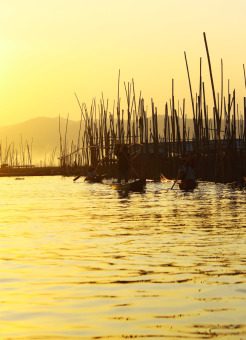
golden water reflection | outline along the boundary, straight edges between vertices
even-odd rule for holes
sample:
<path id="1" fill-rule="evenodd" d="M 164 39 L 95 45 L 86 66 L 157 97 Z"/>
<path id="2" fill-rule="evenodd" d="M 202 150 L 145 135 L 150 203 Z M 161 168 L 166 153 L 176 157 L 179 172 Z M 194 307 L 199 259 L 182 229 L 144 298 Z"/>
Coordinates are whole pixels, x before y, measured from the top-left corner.
<path id="1" fill-rule="evenodd" d="M 186 193 L 176 190 L 170 190 L 172 183 L 148 183 L 145 193 L 129 193 L 126 197 L 111 189 L 108 185 L 83 183 L 83 179 L 75 183 L 69 178 L 29 177 L 22 181 L 6 178 L 1 179 L 0 235 L 1 239 L 0 258 L 0 319 L 0 339 L 118 339 L 122 338 L 213 339 L 243 339 L 246 335 L 246 281 L 245 270 L 246 254 L 245 245 L 246 215 L 245 211 L 246 193 L 241 190 L 233 190 L 225 185 L 201 183 L 194 192 Z"/>

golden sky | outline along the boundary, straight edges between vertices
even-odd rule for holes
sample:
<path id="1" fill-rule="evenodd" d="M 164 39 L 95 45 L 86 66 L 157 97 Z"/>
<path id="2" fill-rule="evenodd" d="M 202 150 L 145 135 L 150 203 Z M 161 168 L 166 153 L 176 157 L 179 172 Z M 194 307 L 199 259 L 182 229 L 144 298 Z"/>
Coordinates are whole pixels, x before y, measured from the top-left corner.
<path id="1" fill-rule="evenodd" d="M 220 68 L 222 57 L 224 68 L 224 91 L 227 92 L 229 78 L 231 91 L 235 88 L 238 105 L 243 104 L 243 97 L 246 93 L 244 82 L 243 65 L 246 61 L 246 27 L 245 22 L 246 4 L 245 0 L 210 0 L 204 1 L 184 0 L 0 0 L 0 125 L 14 124 L 39 116 L 55 117 L 59 115 L 66 117 L 68 113 L 71 119 L 80 120 L 80 111 L 73 92 L 76 92 L 80 100 L 90 107 L 93 97 L 99 102 L 103 92 L 104 99 L 109 99 L 109 111 L 113 111 L 113 104 L 117 96 L 117 85 L 119 68 L 121 73 L 121 99 L 125 99 L 124 82 L 130 82 L 134 79 L 136 95 L 141 92 L 150 115 L 152 97 L 159 114 L 163 114 L 164 104 L 171 99 L 172 79 L 174 79 L 176 105 L 186 99 L 187 115 L 192 116 L 188 111 L 190 104 L 189 88 L 184 56 L 184 50 L 187 55 L 194 95 L 198 91 L 200 59 L 202 57 L 202 71 L 206 89 L 206 96 L 211 102 L 212 113 L 212 97 L 203 32 L 206 33 L 215 82 L 216 92 L 220 92 Z"/>

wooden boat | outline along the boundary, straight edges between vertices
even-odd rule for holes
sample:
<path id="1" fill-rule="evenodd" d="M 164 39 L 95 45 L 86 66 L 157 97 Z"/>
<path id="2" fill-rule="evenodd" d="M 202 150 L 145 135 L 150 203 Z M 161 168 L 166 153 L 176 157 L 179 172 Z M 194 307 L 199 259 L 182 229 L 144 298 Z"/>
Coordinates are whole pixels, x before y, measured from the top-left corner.
<path id="1" fill-rule="evenodd" d="M 182 180 L 179 184 L 179 188 L 182 190 L 188 191 L 190 190 L 194 190 L 197 186 L 198 185 L 196 181 L 191 179 L 185 179 L 187 180 Z"/>
<path id="2" fill-rule="evenodd" d="M 162 174 L 160 176 L 160 182 L 164 183 L 167 182 L 174 182 L 174 180 L 173 179 L 169 179 L 167 178 Z M 177 184 L 181 183 L 181 180 L 177 179 L 175 181 L 175 185 L 177 182 Z"/>
<path id="3" fill-rule="evenodd" d="M 145 186 L 146 186 L 146 179 L 140 179 L 132 182 L 122 183 L 115 183 L 111 185 L 111 188 L 116 189 L 122 191 L 130 191 L 141 192 L 143 191 Z"/>
<path id="4" fill-rule="evenodd" d="M 90 183 L 101 183 L 102 181 L 106 176 L 106 174 L 104 175 L 97 175 L 91 178 L 87 178 L 87 176 L 84 180 L 85 182 Z"/>
<path id="5" fill-rule="evenodd" d="M 166 178 L 162 173 L 160 176 L 160 181 L 164 183 L 165 182 L 172 182 L 173 180 Z"/>

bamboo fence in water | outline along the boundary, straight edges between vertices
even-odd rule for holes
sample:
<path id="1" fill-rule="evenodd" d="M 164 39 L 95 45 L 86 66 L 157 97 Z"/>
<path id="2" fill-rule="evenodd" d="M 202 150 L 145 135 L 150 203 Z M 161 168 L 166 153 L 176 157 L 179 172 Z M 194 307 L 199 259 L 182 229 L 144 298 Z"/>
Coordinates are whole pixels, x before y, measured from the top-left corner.
<path id="1" fill-rule="evenodd" d="M 96 166 L 99 173 L 106 173 L 110 176 L 117 176 L 117 162 L 115 154 L 118 145 L 127 144 L 133 157 L 131 171 L 132 177 L 143 177 L 157 179 L 163 174 L 169 178 L 175 178 L 183 157 L 190 155 L 195 159 L 196 177 L 205 180 L 224 182 L 240 180 L 245 176 L 246 164 L 246 142 L 245 138 L 246 98 L 244 98 L 244 115 L 240 115 L 236 110 L 235 97 L 235 90 L 228 94 L 228 100 L 224 99 L 218 115 L 214 108 L 212 118 L 208 118 L 208 108 L 206 104 L 204 83 L 202 83 L 200 93 L 196 97 L 194 103 L 193 128 L 187 127 L 187 116 L 185 112 L 185 99 L 181 108 L 176 109 L 174 97 L 165 106 L 165 114 L 159 117 L 153 101 L 151 106 L 152 116 L 148 118 L 144 103 L 144 99 L 140 97 L 136 106 L 132 97 L 126 112 L 117 105 L 116 112 L 110 113 L 102 98 L 97 108 L 95 101 L 91 106 L 89 114 L 85 105 L 81 105 L 82 116 L 85 121 L 85 128 L 80 137 L 77 144 L 72 143 L 69 150 L 66 141 L 66 135 L 60 150 L 61 166 L 72 169 L 75 165 L 79 168 L 91 165 Z M 128 84 L 129 91 L 134 87 L 133 83 Z"/>
<path id="2" fill-rule="evenodd" d="M 19 146 L 17 146 L 13 143 L 8 144 L 7 139 L 5 144 L 1 142 L 0 143 L 0 160 L 1 166 L 7 165 L 11 167 L 18 166 L 31 166 L 32 164 L 32 147 L 33 141 L 32 139 L 31 144 L 26 140 L 24 143 L 21 135 L 20 139 Z"/>
<path id="3" fill-rule="evenodd" d="M 175 178 L 183 157 L 190 155 L 194 158 L 196 177 L 202 180 L 221 182 L 241 181 L 246 174 L 246 98 L 243 98 L 244 112 L 239 114 L 235 90 L 230 92 L 228 79 L 228 94 L 224 97 L 223 90 L 223 63 L 221 59 L 221 92 L 216 97 L 213 79 L 211 63 L 205 33 L 204 38 L 208 62 L 214 106 L 210 119 L 206 100 L 205 85 L 202 79 L 202 59 L 200 59 L 200 71 L 199 88 L 194 97 L 190 78 L 187 58 L 185 53 L 185 59 L 191 98 L 193 122 L 192 128 L 188 126 L 184 99 L 181 107 L 177 107 L 174 94 L 174 80 L 172 80 L 172 98 L 165 105 L 165 112 L 160 117 L 152 99 L 151 104 L 151 117 L 147 117 L 147 111 L 144 100 L 140 94 L 137 99 L 135 94 L 134 81 L 124 83 L 127 107 L 123 110 L 119 91 L 120 71 L 118 81 L 118 95 L 115 109 L 115 103 L 111 113 L 107 101 L 102 97 L 98 105 L 93 101 L 89 111 L 85 104 L 81 104 L 76 94 L 81 113 L 81 119 L 77 145 L 73 143 L 68 149 L 66 135 L 67 137 L 68 119 L 67 121 L 65 137 L 60 136 L 60 164 L 64 169 L 77 167 L 80 171 L 90 165 L 96 166 L 99 173 L 106 173 L 110 176 L 117 176 L 117 163 L 115 152 L 118 146 L 124 144 L 128 145 L 132 156 L 131 169 L 131 176 L 158 179 L 162 173 L 168 178 Z M 85 125 L 82 132 L 82 121 Z"/>

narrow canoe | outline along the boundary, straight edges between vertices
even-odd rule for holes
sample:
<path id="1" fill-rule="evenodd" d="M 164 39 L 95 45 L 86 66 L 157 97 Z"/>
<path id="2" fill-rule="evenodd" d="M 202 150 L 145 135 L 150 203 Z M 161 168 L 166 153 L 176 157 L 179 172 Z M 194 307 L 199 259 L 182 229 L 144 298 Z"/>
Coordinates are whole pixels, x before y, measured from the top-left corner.
<path id="1" fill-rule="evenodd" d="M 182 190 L 188 191 L 190 190 L 194 190 L 197 186 L 198 185 L 196 181 L 194 180 L 186 179 L 188 180 L 184 180 L 180 182 L 182 183 L 179 183 L 179 188 Z"/>
<path id="2" fill-rule="evenodd" d="M 135 191 L 139 192 L 143 191 L 145 186 L 146 186 L 146 180 L 144 179 L 140 179 L 132 182 L 122 183 L 115 183 L 111 185 L 111 188 L 123 191 Z"/>
<path id="3" fill-rule="evenodd" d="M 84 181 L 88 183 L 101 183 L 102 181 L 106 176 L 107 175 L 98 175 L 96 176 L 91 178 L 87 178 L 87 176 Z"/>

